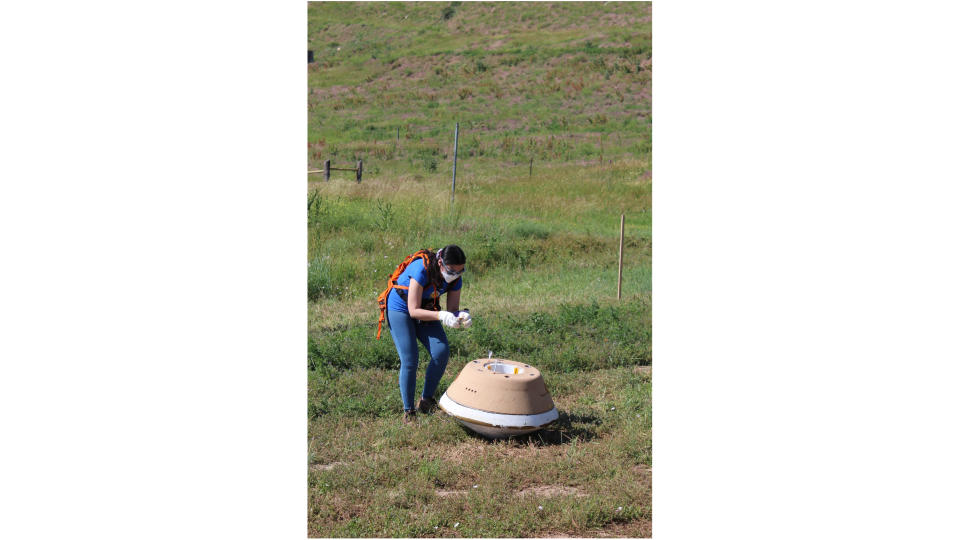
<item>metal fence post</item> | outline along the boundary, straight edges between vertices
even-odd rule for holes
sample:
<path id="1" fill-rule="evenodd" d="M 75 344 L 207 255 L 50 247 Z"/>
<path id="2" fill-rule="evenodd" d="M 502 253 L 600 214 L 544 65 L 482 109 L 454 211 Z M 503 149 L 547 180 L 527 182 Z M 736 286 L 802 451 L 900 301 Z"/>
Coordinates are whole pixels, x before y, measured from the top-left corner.
<path id="1" fill-rule="evenodd" d="M 458 138 L 459 124 L 457 121 L 455 128 L 455 145 L 454 149 L 453 170 L 452 188 L 451 195 L 451 207 L 454 203 L 455 194 L 456 172 L 457 158 L 458 142 Z"/>
<path id="2" fill-rule="evenodd" d="M 324 163 L 324 177 L 325 181 L 329 181 L 330 179 L 330 160 L 325 160 Z"/>
<path id="3" fill-rule="evenodd" d="M 617 299 L 620 300 L 621 298 L 622 271 L 623 265 L 624 221 L 624 214 L 621 214 L 620 219 L 620 234 L 619 245 L 618 268 L 617 295 Z"/>

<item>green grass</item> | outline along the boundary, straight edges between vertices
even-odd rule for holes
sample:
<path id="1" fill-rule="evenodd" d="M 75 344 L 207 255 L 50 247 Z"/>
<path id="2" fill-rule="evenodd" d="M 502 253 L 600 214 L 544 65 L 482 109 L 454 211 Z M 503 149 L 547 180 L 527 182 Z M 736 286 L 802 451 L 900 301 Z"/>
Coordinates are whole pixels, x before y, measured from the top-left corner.
<path id="1" fill-rule="evenodd" d="M 452 150 L 453 123 L 460 122 L 466 156 L 475 158 L 475 167 L 497 169 L 504 162 L 599 160 L 602 150 L 604 160 L 650 156 L 651 33 L 649 4 L 611 3 L 601 7 L 594 3 L 556 3 L 550 6 L 518 3 L 470 3 L 456 7 L 452 19 L 442 18 L 444 3 L 360 4 L 325 2 L 309 6 L 309 45 L 318 61 L 309 68 L 309 157 L 312 167 L 327 159 L 349 162 L 362 156 L 371 174 L 404 172 L 423 175 L 442 174 L 425 155 L 447 159 Z"/>
<path id="2" fill-rule="evenodd" d="M 311 403 L 322 403 L 323 409 L 310 424 L 309 486 L 311 497 L 309 522 L 312 534 L 334 537 L 359 536 L 453 537 L 542 536 L 576 532 L 586 536 L 615 531 L 619 536 L 649 536 L 651 519 L 650 492 L 650 372 L 638 366 L 592 371 L 586 381 L 578 373 L 555 373 L 548 379 L 562 418 L 553 428 L 529 436 L 492 442 L 470 434 L 442 415 L 421 416 L 416 427 L 404 426 L 396 419 L 396 393 L 394 373 L 376 369 L 352 370 L 341 375 L 311 374 Z M 464 364 L 452 362 L 441 385 L 445 387 Z"/>
<path id="3" fill-rule="evenodd" d="M 650 4 L 635 3 L 325 3 L 308 4 L 308 41 L 317 61 L 308 67 L 308 160 L 313 169 L 329 158 L 336 167 L 364 159 L 364 181 L 358 185 L 347 172 L 334 172 L 331 182 L 308 177 L 308 327 L 309 535 L 331 537 L 650 536 L 651 264 L 652 244 Z M 461 302 L 476 320 L 470 329 L 448 331 L 452 357 L 437 393 L 438 398 L 466 363 L 489 352 L 539 367 L 562 417 L 552 429 L 522 438 L 491 442 L 473 435 L 439 414 L 421 417 L 417 426 L 403 426 L 397 381 L 399 361 L 387 327 L 376 341 L 376 298 L 396 265 L 410 252 L 459 244 L 468 255 Z M 619 215 L 626 214 L 622 300 L 616 300 Z M 449 203 L 454 122 L 460 125 L 456 203 Z M 421 350 L 420 385 L 426 354 Z"/>

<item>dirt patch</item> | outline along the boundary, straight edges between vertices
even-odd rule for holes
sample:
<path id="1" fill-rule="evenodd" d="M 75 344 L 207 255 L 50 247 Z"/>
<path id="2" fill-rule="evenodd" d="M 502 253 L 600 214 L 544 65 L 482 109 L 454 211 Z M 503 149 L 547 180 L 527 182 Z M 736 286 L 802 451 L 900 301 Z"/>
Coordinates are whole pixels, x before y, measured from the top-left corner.
<path id="1" fill-rule="evenodd" d="M 439 497 L 461 496 L 466 495 L 467 491 L 449 490 L 437 490 L 435 494 Z"/>
<path id="2" fill-rule="evenodd" d="M 336 467 L 342 466 L 347 464 L 344 462 L 334 462 L 327 464 L 315 464 L 310 467 L 314 470 L 325 471 L 330 470 Z"/>
<path id="3" fill-rule="evenodd" d="M 519 119 L 515 118 L 505 118 L 500 121 L 498 127 L 497 125 L 496 131 L 510 130 L 514 130 L 518 128 L 523 125 L 523 121 Z"/>
<path id="4" fill-rule="evenodd" d="M 355 86 L 337 85 L 324 88 L 317 88 L 312 91 L 313 95 L 319 98 L 331 98 L 349 94 L 357 90 Z"/>
<path id="5" fill-rule="evenodd" d="M 507 42 L 503 39 L 499 39 L 494 41 L 487 44 L 483 49 L 490 51 L 497 49 L 503 46 Z"/>
<path id="6" fill-rule="evenodd" d="M 586 497 L 587 494 L 582 493 L 576 488 L 567 486 L 553 485 L 549 485 L 545 486 L 536 486 L 527 488 L 518 492 L 517 495 L 521 496 L 534 495 L 544 497 L 574 495 L 578 497 Z"/>
<path id="7" fill-rule="evenodd" d="M 601 16 L 600 16 L 597 22 L 597 26 L 602 27 L 612 27 L 637 26 L 641 23 L 642 19 L 626 13 L 607 13 Z"/>
<path id="8" fill-rule="evenodd" d="M 628 42 L 603 42 L 598 45 L 598 48 L 618 48 L 616 49 L 624 48 L 628 48 L 632 45 Z"/>
<path id="9" fill-rule="evenodd" d="M 642 487 L 646 488 L 646 491 L 650 491 L 652 487 L 652 469 L 643 465 L 638 465 L 633 467 L 632 468 L 632 472 L 637 476 Z"/>
<path id="10" fill-rule="evenodd" d="M 420 81 L 428 77 L 433 70 L 435 65 L 433 59 L 415 58 L 405 58 L 400 61 L 399 66 L 391 70 L 393 73 L 397 73 L 408 83 L 411 81 Z"/>

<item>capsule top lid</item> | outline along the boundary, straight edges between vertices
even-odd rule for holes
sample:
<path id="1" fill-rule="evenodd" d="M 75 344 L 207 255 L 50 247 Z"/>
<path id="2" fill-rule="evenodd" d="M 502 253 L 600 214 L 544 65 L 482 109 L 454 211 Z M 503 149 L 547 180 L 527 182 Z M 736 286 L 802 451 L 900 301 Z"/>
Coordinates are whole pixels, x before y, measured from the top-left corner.
<path id="1" fill-rule="evenodd" d="M 448 397 L 463 405 L 488 411 L 510 414 L 534 414 L 550 410 L 554 406 L 540 371 L 531 365 L 523 362 L 497 358 L 481 358 L 467 363 L 447 390 Z"/>

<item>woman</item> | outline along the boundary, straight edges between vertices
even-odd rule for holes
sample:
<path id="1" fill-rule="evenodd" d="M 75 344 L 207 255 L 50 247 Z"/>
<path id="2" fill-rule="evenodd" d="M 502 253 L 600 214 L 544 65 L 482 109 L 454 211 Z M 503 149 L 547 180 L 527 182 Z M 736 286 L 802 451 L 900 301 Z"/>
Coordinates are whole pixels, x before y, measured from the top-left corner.
<path id="1" fill-rule="evenodd" d="M 391 280 L 386 299 L 386 318 L 401 361 L 399 383 L 404 412 L 404 423 L 410 423 L 415 420 L 417 410 L 427 414 L 437 405 L 433 396 L 446 367 L 449 356 L 448 340 L 441 323 L 451 328 L 468 327 L 472 322 L 468 312 L 459 310 L 462 275 L 465 268 L 465 254 L 457 245 L 448 245 L 434 254 L 426 249 L 413 255 L 413 259 L 396 278 Z M 426 347 L 431 357 L 426 373 L 423 391 L 416 409 L 413 404 L 418 363 L 418 341 Z M 440 310 L 439 296 L 447 294 L 446 310 Z"/>

